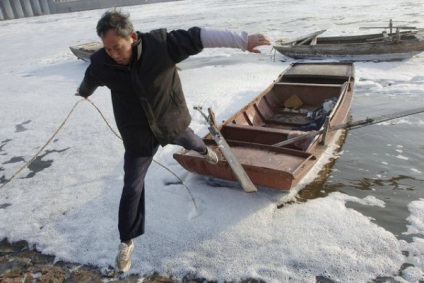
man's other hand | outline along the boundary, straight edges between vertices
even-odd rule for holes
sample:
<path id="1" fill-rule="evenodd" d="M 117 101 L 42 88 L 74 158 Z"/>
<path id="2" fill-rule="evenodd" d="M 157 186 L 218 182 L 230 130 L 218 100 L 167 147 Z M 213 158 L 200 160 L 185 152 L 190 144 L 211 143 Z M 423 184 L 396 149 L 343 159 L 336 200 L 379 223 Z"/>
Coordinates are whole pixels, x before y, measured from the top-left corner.
<path id="1" fill-rule="evenodd" d="M 271 43 L 269 39 L 265 36 L 261 34 L 254 34 L 248 36 L 248 43 L 247 50 L 250 52 L 257 53 L 261 53 L 261 51 L 256 48 L 256 47 L 264 45 L 271 45 Z"/>

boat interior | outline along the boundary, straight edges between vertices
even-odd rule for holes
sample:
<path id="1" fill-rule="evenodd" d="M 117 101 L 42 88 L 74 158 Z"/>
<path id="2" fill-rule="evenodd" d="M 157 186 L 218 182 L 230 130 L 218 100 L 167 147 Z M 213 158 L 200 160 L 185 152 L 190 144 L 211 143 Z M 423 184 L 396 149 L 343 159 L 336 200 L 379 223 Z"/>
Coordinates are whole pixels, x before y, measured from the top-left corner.
<path id="1" fill-rule="evenodd" d="M 318 114 L 331 116 L 332 111 L 328 113 L 323 112 L 323 104 L 327 101 L 333 101 L 333 109 L 337 108 L 341 97 L 343 96 L 348 86 L 347 82 L 350 78 L 350 70 L 344 65 L 334 65 L 332 72 L 328 73 L 328 66 L 320 65 L 308 66 L 298 65 L 288 71 L 258 97 L 237 113 L 224 122 L 220 130 L 222 134 L 227 141 L 239 141 L 264 145 L 273 145 L 277 143 L 288 139 L 292 132 L 298 130 L 302 130 L 302 126 L 315 123 Z M 320 68 L 326 68 L 325 75 L 319 76 L 316 75 Z M 292 144 L 285 146 L 288 148 L 299 149 L 296 145 Z"/>

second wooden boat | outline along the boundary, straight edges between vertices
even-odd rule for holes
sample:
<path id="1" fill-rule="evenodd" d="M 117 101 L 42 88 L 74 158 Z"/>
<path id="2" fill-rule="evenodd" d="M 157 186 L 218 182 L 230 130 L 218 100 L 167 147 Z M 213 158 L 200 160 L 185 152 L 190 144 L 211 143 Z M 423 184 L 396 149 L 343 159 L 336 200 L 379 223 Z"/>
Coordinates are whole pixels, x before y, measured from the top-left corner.
<path id="1" fill-rule="evenodd" d="M 81 44 L 69 47 L 71 51 L 77 58 L 87 62 L 89 62 L 91 54 L 103 47 L 102 43 L 98 42 L 89 42 L 87 43 Z"/>
<path id="2" fill-rule="evenodd" d="M 333 58 L 338 60 L 353 61 L 390 61 L 407 59 L 424 51 L 424 35 L 422 31 L 409 31 L 395 32 L 349 36 L 319 37 L 326 30 L 322 30 L 295 40 L 288 42 L 281 40 L 277 40 L 273 46 L 278 52 L 286 56 L 298 59 L 326 59 Z"/>

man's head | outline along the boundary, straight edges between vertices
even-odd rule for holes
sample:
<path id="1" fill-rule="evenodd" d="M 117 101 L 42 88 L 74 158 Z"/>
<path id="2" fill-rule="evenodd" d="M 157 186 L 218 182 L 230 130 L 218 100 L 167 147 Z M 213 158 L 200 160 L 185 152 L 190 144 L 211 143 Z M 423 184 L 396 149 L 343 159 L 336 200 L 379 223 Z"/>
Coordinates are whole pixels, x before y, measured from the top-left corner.
<path id="1" fill-rule="evenodd" d="M 96 28 L 98 36 L 100 37 L 102 41 L 107 54 L 115 60 L 118 64 L 127 65 L 131 59 L 132 53 L 132 43 L 137 40 L 137 35 L 134 31 L 133 25 L 129 18 L 129 15 L 115 9 L 105 12 L 99 21 Z"/>

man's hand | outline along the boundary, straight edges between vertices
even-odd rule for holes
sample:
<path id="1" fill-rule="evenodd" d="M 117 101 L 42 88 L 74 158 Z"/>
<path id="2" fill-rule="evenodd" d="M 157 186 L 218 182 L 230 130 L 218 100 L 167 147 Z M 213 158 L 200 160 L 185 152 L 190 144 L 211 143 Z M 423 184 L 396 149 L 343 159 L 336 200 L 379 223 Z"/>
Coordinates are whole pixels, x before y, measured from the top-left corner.
<path id="1" fill-rule="evenodd" d="M 73 95 L 77 96 L 81 96 L 79 92 L 79 88 L 77 88 L 75 94 Z"/>
<path id="2" fill-rule="evenodd" d="M 87 99 L 87 97 L 81 95 L 80 93 L 80 89 L 78 88 L 77 87 L 75 94 L 73 95 L 78 96 L 79 96 L 83 98 Z"/>
<path id="3" fill-rule="evenodd" d="M 264 45 L 271 45 L 271 43 L 269 39 L 265 36 L 261 34 L 254 34 L 248 36 L 248 43 L 247 50 L 250 52 L 257 53 L 261 53 L 261 51 L 257 49 L 256 48 L 256 47 Z"/>

